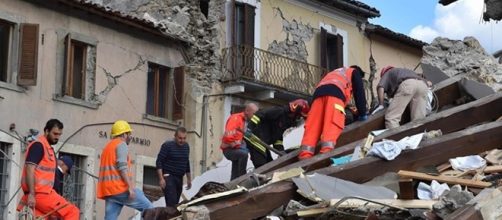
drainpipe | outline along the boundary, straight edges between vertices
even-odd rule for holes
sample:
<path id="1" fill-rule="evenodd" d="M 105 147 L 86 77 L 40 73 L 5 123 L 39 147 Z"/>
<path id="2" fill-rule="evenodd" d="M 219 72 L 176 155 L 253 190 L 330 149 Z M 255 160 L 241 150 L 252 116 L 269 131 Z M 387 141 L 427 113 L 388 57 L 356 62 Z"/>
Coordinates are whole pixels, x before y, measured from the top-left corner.
<path id="1" fill-rule="evenodd" d="M 208 100 L 210 97 L 223 96 L 230 96 L 236 93 L 221 93 L 219 94 L 203 95 L 202 102 L 203 106 L 202 107 L 201 126 L 202 142 L 203 140 L 202 147 L 203 147 L 202 151 L 203 155 L 202 156 L 202 160 L 200 161 L 201 169 L 201 174 L 207 171 L 207 144 L 208 140 L 207 129 L 208 106 Z"/>

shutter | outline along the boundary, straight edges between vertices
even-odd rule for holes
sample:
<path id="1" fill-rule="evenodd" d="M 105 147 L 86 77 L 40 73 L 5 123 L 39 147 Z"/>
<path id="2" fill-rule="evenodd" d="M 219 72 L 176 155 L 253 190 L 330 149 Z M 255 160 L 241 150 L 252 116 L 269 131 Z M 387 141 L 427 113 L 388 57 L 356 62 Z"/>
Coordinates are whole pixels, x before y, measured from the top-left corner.
<path id="1" fill-rule="evenodd" d="M 36 85 L 37 79 L 37 71 L 38 49 L 38 42 L 39 24 L 21 24 L 20 29 L 20 46 L 19 67 L 19 71 L 17 79 L 17 84 L 23 86 L 32 86 Z"/>
<path id="2" fill-rule="evenodd" d="M 245 31 L 244 36 L 244 44 L 247 45 L 254 46 L 254 25 L 255 11 L 255 7 L 252 6 L 248 4 L 244 4 L 245 23 L 244 30 Z"/>
<path id="3" fill-rule="evenodd" d="M 335 69 L 343 66 L 343 38 L 341 35 L 337 34 L 336 37 L 336 64 Z"/>
<path id="4" fill-rule="evenodd" d="M 175 87 L 174 100 L 173 105 L 174 103 L 173 114 L 173 120 L 178 120 L 183 119 L 183 112 L 184 108 L 183 108 L 184 80 L 184 67 L 182 66 L 180 67 L 176 67 L 174 70 L 174 83 Z"/>
<path id="5" fill-rule="evenodd" d="M 67 95 L 71 96 L 72 94 L 72 81 L 71 76 L 72 76 L 71 72 L 72 68 L 72 63 L 71 42 L 71 36 L 69 32 L 65 38 L 65 43 L 64 41 L 65 47 L 65 66 L 63 74 L 63 76 L 62 95 Z"/>
<path id="6" fill-rule="evenodd" d="M 320 38 L 320 66 L 325 69 L 327 69 L 327 30 L 321 27 Z M 324 72 L 323 75 L 325 74 Z"/>

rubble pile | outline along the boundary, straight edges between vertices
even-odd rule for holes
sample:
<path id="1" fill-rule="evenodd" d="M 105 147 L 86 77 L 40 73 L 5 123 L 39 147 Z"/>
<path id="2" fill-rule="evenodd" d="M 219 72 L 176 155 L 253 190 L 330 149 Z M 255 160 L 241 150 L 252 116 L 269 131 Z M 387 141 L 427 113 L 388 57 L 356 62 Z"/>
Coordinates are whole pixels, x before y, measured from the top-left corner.
<path id="1" fill-rule="evenodd" d="M 425 64 L 429 64 L 438 68 L 451 77 L 457 75 L 464 75 L 468 78 L 475 81 L 486 84 L 492 88 L 497 92 L 502 91 L 502 66 L 492 55 L 488 54 L 476 39 L 472 37 L 466 37 L 463 41 L 457 40 L 451 40 L 446 38 L 438 37 L 430 44 L 423 47 L 423 56 L 421 62 Z"/>

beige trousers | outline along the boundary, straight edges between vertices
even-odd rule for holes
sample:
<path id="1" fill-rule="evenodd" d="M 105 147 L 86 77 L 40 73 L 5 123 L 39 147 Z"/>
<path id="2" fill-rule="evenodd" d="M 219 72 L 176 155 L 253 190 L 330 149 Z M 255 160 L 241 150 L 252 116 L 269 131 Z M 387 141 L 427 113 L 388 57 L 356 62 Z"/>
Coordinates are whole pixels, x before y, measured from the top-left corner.
<path id="1" fill-rule="evenodd" d="M 400 122 L 402 115 L 406 108 L 408 104 L 410 104 L 411 118 L 412 121 L 418 119 L 424 118 L 426 115 L 427 93 L 427 86 L 425 82 L 421 80 L 417 79 L 407 79 L 400 84 L 396 93 L 389 106 L 386 111 L 385 118 L 385 124 L 387 129 L 394 128 L 400 126 Z"/>

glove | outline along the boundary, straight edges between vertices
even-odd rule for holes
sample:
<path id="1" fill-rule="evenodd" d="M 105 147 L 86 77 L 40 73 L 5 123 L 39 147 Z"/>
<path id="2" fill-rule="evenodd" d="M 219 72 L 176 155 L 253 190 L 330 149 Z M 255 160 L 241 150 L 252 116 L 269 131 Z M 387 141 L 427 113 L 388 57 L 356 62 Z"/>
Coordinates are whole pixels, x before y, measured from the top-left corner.
<path id="1" fill-rule="evenodd" d="M 253 134 L 251 130 L 252 129 L 246 129 L 244 133 L 244 136 L 249 137 L 251 137 Z"/>
<path id="2" fill-rule="evenodd" d="M 358 121 L 366 121 L 368 119 L 368 115 L 364 114 L 365 115 L 361 115 L 358 117 Z"/>
<path id="3" fill-rule="evenodd" d="M 373 115 L 380 111 L 384 109 L 384 106 L 382 105 L 380 105 L 370 114 Z"/>

